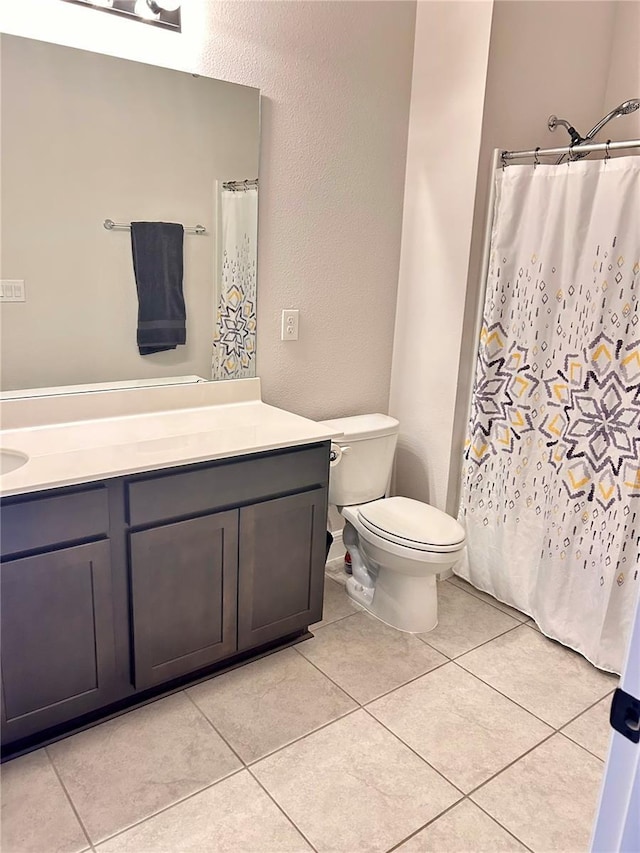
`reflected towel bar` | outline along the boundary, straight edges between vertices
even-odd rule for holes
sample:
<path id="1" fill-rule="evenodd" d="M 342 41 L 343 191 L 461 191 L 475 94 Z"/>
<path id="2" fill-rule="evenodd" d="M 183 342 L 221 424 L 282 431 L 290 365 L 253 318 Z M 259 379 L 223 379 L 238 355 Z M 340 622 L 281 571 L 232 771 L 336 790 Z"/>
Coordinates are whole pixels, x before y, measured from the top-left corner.
<path id="1" fill-rule="evenodd" d="M 258 189 L 258 178 L 255 179 L 248 179 L 241 181 L 228 181 L 222 183 L 222 189 L 236 192 L 239 191 L 245 191 L 253 188 Z"/>
<path id="2" fill-rule="evenodd" d="M 110 219 L 106 219 L 103 224 L 103 227 L 108 230 L 113 230 L 114 228 L 125 229 L 131 229 L 131 223 L 117 223 Z M 198 224 L 194 226 L 184 226 L 185 233 L 191 233 L 201 235 L 206 233 L 206 228 L 202 225 Z"/>

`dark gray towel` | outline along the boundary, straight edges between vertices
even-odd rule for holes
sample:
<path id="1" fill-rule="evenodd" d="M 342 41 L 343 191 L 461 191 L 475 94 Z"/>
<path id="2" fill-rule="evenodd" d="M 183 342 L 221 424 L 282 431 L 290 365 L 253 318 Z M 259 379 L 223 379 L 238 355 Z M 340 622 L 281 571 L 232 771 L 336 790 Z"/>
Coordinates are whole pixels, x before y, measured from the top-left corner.
<path id="1" fill-rule="evenodd" d="M 183 247 L 184 229 L 181 224 L 157 222 L 131 222 L 131 232 L 133 263 L 139 303 L 137 341 L 140 354 L 144 355 L 171 349 L 186 343 L 186 314 L 183 293 Z"/>

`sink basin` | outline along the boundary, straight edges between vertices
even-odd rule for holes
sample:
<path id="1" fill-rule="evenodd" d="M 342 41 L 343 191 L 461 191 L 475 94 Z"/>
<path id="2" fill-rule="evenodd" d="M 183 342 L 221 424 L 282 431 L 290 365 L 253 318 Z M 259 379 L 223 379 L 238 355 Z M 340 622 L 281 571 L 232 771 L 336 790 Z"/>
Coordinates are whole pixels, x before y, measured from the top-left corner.
<path id="1" fill-rule="evenodd" d="M 0 449 L 0 475 L 6 474 L 21 467 L 27 462 L 29 458 L 26 454 L 16 451 L 4 449 Z"/>

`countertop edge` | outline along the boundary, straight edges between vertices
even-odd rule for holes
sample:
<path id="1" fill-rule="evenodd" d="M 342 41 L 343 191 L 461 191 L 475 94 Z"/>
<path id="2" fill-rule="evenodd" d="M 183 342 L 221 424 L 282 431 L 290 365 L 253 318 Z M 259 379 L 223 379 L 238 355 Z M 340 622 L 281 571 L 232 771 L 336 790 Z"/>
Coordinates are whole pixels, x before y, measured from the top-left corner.
<path id="1" fill-rule="evenodd" d="M 0 500 L 16 497 L 95 483 L 130 476 L 167 470 L 168 471 L 193 465 L 251 456 L 289 448 L 294 449 L 300 447 L 327 442 L 342 435 L 334 432 L 326 435 L 279 442 L 247 448 L 241 451 L 231 450 L 214 455 L 209 454 L 189 456 L 147 465 L 130 465 L 107 473 L 101 472 L 72 476 L 62 479 L 43 480 L 35 484 L 27 484 L 5 487 L 0 482 Z"/>

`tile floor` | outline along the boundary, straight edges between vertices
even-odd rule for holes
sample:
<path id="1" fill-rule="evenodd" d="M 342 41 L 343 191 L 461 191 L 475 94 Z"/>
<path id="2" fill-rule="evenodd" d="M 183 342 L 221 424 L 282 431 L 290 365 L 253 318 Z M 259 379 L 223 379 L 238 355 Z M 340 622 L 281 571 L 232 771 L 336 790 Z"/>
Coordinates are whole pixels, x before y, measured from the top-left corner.
<path id="1" fill-rule="evenodd" d="M 279 851 L 331 851 L 347 853 L 501 851 L 587 851 L 608 742 L 608 704 L 617 679 L 598 671 L 577 654 L 545 638 L 528 618 L 454 578 L 439 585 L 440 621 L 434 632 L 417 636 L 402 634 L 375 620 L 349 601 L 335 574 L 326 578 L 324 620 L 313 628 L 316 637 L 2 765 L 1 850 L 5 853 L 69 853 L 95 849 L 98 853 L 275 853 Z"/>

